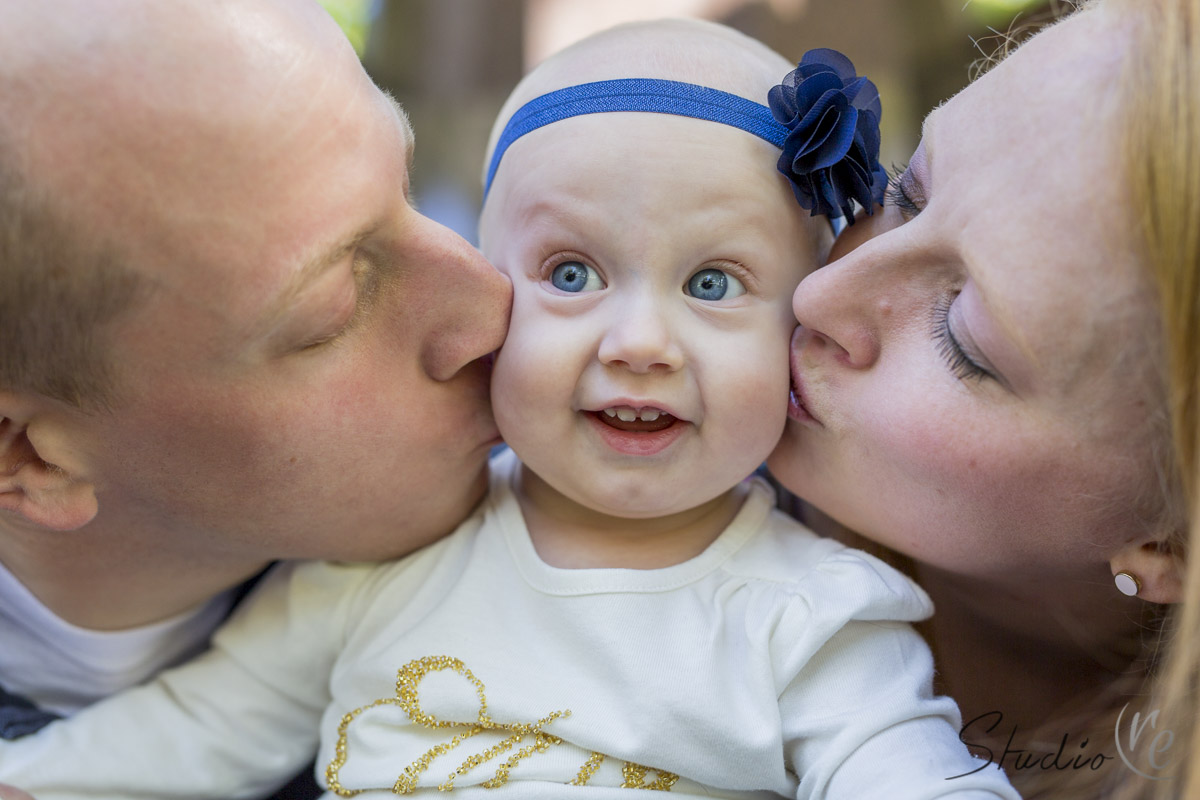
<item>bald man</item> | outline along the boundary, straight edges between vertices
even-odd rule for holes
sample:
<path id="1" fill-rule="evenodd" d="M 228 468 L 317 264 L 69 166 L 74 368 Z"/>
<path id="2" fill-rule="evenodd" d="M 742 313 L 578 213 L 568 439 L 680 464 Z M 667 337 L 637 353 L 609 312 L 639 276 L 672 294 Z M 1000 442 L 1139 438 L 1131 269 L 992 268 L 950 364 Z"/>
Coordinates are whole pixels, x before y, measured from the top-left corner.
<path id="1" fill-rule="evenodd" d="M 20 736 L 196 654 L 225 616 L 240 586 L 276 558 L 371 560 L 400 556 L 448 532 L 483 495 L 486 455 L 496 440 L 483 361 L 504 339 L 511 287 L 468 243 L 414 211 L 408 196 L 413 138 L 403 111 L 370 81 L 344 37 L 322 9 L 308 0 L 44 0 L 0 3 L 0 638 L 0 736 Z"/>

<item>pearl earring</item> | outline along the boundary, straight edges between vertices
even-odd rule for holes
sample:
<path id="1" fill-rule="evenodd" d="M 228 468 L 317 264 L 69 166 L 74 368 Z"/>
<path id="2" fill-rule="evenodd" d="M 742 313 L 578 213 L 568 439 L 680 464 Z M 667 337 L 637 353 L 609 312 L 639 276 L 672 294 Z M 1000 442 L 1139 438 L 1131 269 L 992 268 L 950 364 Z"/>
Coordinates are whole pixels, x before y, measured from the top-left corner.
<path id="1" fill-rule="evenodd" d="M 1140 592 L 1141 586 L 1140 580 L 1134 574 L 1124 571 L 1120 571 L 1114 577 L 1114 581 L 1117 588 L 1121 593 L 1127 596 L 1136 596 Z"/>

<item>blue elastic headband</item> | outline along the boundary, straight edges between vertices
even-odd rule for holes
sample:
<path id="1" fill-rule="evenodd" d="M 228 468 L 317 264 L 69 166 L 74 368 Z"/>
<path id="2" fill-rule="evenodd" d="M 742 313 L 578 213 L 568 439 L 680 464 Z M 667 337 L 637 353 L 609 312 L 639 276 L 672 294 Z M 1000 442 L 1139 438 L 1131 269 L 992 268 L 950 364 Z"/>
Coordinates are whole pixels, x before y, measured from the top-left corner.
<path id="1" fill-rule="evenodd" d="M 636 78 L 611 80 L 582 84 L 551 92 L 531 100 L 515 112 L 506 125 L 497 143 L 488 168 L 484 192 L 486 197 L 504 153 L 517 139 L 543 126 L 575 116 L 607 112 L 647 112 L 669 114 L 723 123 L 755 135 L 782 149 L 788 132 L 787 127 L 776 120 L 768 107 L 734 94 L 693 84 L 669 80 Z"/>
<path id="2" fill-rule="evenodd" d="M 836 232 L 842 224 L 853 224 L 853 209 L 856 202 L 870 215 L 883 202 L 888 176 L 877 160 L 880 147 L 879 120 L 882 113 L 876 87 L 868 79 L 856 75 L 852 61 L 830 48 L 807 51 L 798 66 L 767 94 L 767 107 L 729 92 L 672 80 L 633 78 L 586 83 L 551 92 L 525 103 L 508 121 L 496 145 L 488 170 L 484 190 L 485 199 L 505 151 L 520 137 L 543 126 L 575 116 L 607 112 L 645 112 L 669 114 L 721 123 L 749 132 L 782 150 L 777 167 L 790 183 L 798 204 L 812 213 L 827 215 Z"/>

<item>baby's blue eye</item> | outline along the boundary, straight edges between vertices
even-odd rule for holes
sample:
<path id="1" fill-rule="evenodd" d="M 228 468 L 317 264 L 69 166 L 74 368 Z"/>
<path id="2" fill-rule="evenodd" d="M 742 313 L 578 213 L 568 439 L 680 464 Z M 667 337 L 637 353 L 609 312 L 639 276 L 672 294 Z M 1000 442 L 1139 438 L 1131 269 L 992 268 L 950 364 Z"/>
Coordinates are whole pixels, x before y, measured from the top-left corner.
<path id="1" fill-rule="evenodd" d="M 700 300 L 713 301 L 733 298 L 744 294 L 746 290 L 738 278 L 722 270 L 709 268 L 702 270 L 694 274 L 688 281 L 686 285 L 686 290 L 688 294 Z"/>
<path id="2" fill-rule="evenodd" d="M 551 282 L 558 290 L 574 293 L 597 290 L 605 288 L 605 284 L 595 269 L 580 262 L 570 260 L 555 267 L 551 275 Z"/>

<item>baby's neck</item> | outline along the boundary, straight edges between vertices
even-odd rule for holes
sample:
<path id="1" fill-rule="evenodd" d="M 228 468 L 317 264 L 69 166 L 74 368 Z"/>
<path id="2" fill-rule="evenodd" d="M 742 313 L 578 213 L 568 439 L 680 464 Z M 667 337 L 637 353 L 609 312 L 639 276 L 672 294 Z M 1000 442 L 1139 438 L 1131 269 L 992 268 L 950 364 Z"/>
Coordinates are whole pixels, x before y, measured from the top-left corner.
<path id="1" fill-rule="evenodd" d="M 658 569 L 681 563 L 699 555 L 725 530 L 736 515 L 746 496 L 746 486 L 740 485 L 699 506 L 663 516 L 635 518 L 604 514 L 582 505 L 559 493 L 529 469 L 522 467 L 515 491 L 534 547 L 541 560 L 553 567 L 568 569 L 603 568 Z"/>

